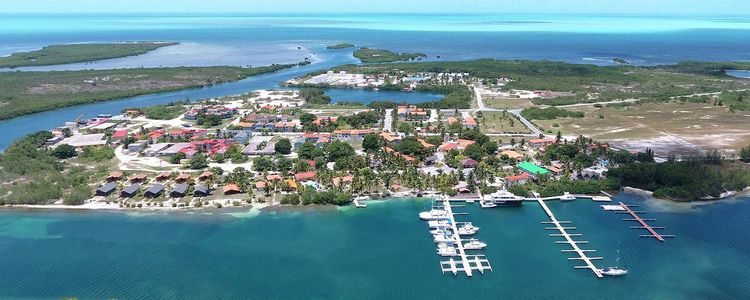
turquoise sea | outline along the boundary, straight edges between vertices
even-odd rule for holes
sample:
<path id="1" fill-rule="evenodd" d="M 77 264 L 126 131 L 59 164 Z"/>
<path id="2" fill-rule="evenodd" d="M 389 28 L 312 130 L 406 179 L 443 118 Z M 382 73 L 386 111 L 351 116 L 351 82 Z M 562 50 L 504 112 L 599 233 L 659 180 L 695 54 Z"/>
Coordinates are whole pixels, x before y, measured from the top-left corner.
<path id="1" fill-rule="evenodd" d="M 397 200 L 373 202 L 366 208 L 326 208 L 297 211 L 162 213 L 80 212 L 6 210 L 0 212 L 0 298 L 56 298 L 61 297 L 139 299 L 310 299 L 438 299 L 455 298 L 498 299 L 745 299 L 750 292 L 750 277 L 745 274 L 750 265 L 748 221 L 749 198 L 697 207 L 675 207 L 659 202 L 646 202 L 634 196 L 620 196 L 615 199 L 641 205 L 648 217 L 677 237 L 663 242 L 637 237 L 642 231 L 629 229 L 630 224 L 620 220 L 624 216 L 601 210 L 598 204 L 585 199 L 567 203 L 553 202 L 549 204 L 560 220 L 570 220 L 590 243 L 584 247 L 606 258 L 600 265 L 614 264 L 618 244 L 630 273 L 626 277 L 597 279 L 590 271 L 572 269 L 575 264 L 559 251 L 568 246 L 557 245 L 544 229 L 546 216 L 536 202 L 525 203 L 521 208 L 482 209 L 475 205 L 456 209 L 470 214 L 459 218 L 482 228 L 476 236 L 489 244 L 485 252 L 495 271 L 470 278 L 441 273 L 434 246 L 425 223 L 417 218 L 417 213 L 429 207 L 429 200 Z"/>

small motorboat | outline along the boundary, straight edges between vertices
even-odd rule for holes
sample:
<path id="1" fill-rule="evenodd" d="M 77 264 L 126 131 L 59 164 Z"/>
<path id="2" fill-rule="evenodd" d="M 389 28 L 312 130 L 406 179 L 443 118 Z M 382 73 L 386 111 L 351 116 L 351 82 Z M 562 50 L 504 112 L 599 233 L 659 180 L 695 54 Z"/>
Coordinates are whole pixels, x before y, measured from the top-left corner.
<path id="1" fill-rule="evenodd" d="M 601 274 L 607 276 L 623 276 L 627 274 L 628 270 L 617 267 L 605 267 L 607 268 L 600 269 Z"/>
<path id="2" fill-rule="evenodd" d="M 472 235 L 476 233 L 479 229 L 479 228 L 474 226 L 470 223 L 465 223 L 465 224 L 458 228 L 458 234 L 461 235 Z"/>
<path id="3" fill-rule="evenodd" d="M 432 230 L 429 232 L 433 235 L 449 235 L 452 233 L 447 229 L 449 228 L 440 228 Z"/>
<path id="4" fill-rule="evenodd" d="M 570 201 L 578 199 L 573 195 L 567 192 L 564 192 L 564 193 L 560 198 L 561 201 Z"/>
<path id="5" fill-rule="evenodd" d="M 482 242 L 477 239 L 470 239 L 469 242 L 468 242 L 463 245 L 465 250 L 480 250 L 486 247 L 487 245 L 486 243 Z"/>
<path id="6" fill-rule="evenodd" d="M 441 235 L 434 235 L 434 242 L 437 243 L 446 243 L 451 244 L 455 243 L 455 239 L 453 236 L 440 234 Z"/>
<path id="7" fill-rule="evenodd" d="M 497 207 L 497 204 L 496 204 L 491 201 L 487 201 L 484 200 L 480 201 L 480 206 L 483 208 L 492 208 Z"/>
<path id="8" fill-rule="evenodd" d="M 430 211 L 422 212 L 419 213 L 419 215 L 420 219 L 425 220 L 438 220 L 447 219 L 448 215 L 446 211 L 437 209 L 431 209 Z"/>
<path id="9" fill-rule="evenodd" d="M 432 221 L 428 221 L 428 226 L 431 228 L 444 228 L 452 226 L 449 220 L 430 220 Z"/>
<path id="10" fill-rule="evenodd" d="M 438 255 L 446 257 L 447 256 L 454 256 L 458 255 L 456 248 L 451 245 L 444 243 L 440 243 L 438 244 L 437 253 Z"/>

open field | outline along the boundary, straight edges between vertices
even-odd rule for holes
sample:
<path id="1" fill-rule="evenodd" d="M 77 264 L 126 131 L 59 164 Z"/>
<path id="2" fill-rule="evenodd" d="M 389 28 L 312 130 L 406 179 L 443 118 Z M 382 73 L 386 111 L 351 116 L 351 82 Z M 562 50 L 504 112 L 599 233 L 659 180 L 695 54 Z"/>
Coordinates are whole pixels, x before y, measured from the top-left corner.
<path id="1" fill-rule="evenodd" d="M 505 133 L 521 133 L 526 134 L 532 132 L 526 126 L 511 113 L 506 113 L 500 112 L 491 111 L 487 112 L 482 112 L 483 117 L 478 120 L 481 131 L 488 134 Z"/>
<path id="2" fill-rule="evenodd" d="M 493 97 L 489 97 L 483 96 L 483 101 L 488 108 L 501 109 L 505 109 L 524 108 L 533 107 L 534 105 L 530 99 L 511 98 Z"/>
<path id="3" fill-rule="evenodd" d="M 585 112 L 585 118 L 571 119 L 539 120 L 535 122 L 547 129 L 555 131 L 560 130 L 565 136 L 582 135 L 598 140 L 607 141 L 622 148 L 642 150 L 648 147 L 661 154 L 672 152 L 681 153 L 688 153 L 703 150 L 716 149 L 729 152 L 734 152 L 750 144 L 750 113 L 741 111 L 733 113 L 724 108 L 702 103 L 669 103 L 657 104 L 652 103 L 620 107 L 606 107 L 599 109 L 592 107 L 578 107 L 570 110 Z M 558 128 L 552 127 L 555 123 L 560 124 Z"/>
<path id="4" fill-rule="evenodd" d="M 178 43 L 168 42 L 131 42 L 129 43 L 84 44 L 54 45 L 48 46 L 38 50 L 26 52 L 15 53 L 6 57 L 0 57 L 0 67 L 11 68 L 26 66 L 38 66 L 85 62 L 89 62 L 99 60 L 125 57 L 144 54 L 148 52 L 162 47 L 175 45 Z"/>
<path id="5" fill-rule="evenodd" d="M 262 67 L 251 68 L 229 67 L 191 67 L 132 69 L 31 72 L 0 72 L 0 102 L 6 103 L 0 111 L 0 120 L 68 106 L 109 100 L 126 97 L 206 86 L 243 79 L 250 76 L 276 71 L 293 65 L 273 65 Z"/>

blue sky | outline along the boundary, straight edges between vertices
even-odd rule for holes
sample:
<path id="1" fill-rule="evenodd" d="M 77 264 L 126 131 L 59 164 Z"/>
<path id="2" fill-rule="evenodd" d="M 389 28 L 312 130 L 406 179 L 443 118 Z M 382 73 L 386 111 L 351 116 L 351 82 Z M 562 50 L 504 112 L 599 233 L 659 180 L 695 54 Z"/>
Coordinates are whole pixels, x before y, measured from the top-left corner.
<path id="1" fill-rule="evenodd" d="M 541 13 L 641 13 L 674 14 L 750 14 L 750 0 L 710 0 L 704 1 L 682 0 L 3 0 L 2 4 L 4 13 L 29 12 L 186 12 L 288 12 L 294 13 L 315 12 L 339 13 L 344 12 L 376 12 L 391 13 L 395 12 L 454 13 L 471 13 L 482 12 L 487 13 L 518 12 Z"/>

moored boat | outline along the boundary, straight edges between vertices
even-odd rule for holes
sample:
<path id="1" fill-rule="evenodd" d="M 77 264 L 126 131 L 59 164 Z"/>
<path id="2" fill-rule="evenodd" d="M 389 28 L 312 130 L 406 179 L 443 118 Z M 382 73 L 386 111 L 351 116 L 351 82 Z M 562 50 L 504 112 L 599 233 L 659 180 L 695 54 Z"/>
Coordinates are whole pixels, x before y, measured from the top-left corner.
<path id="1" fill-rule="evenodd" d="M 488 245 L 487 244 L 477 239 L 470 239 L 469 242 L 465 243 L 463 246 L 465 250 L 480 250 L 486 247 Z"/>
<path id="2" fill-rule="evenodd" d="M 498 206 L 518 206 L 522 204 L 525 198 L 515 195 L 506 190 L 503 189 L 484 197 L 483 201 L 489 201 Z"/>

